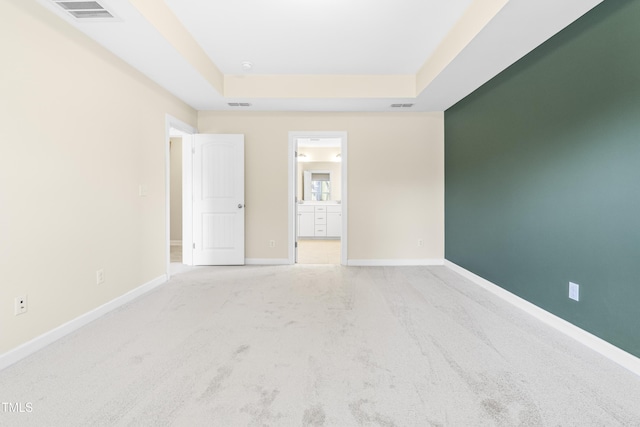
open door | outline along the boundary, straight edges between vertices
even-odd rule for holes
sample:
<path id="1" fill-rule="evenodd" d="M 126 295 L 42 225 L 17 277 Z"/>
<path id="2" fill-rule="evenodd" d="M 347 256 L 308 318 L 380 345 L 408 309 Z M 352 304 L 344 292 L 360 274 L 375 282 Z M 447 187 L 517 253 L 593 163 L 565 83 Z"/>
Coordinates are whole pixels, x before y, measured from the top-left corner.
<path id="1" fill-rule="evenodd" d="M 244 135 L 220 134 L 195 134 L 193 142 L 193 265 L 244 265 L 245 259 L 244 239 L 245 219 L 244 184 Z"/>
<path id="2" fill-rule="evenodd" d="M 321 131 L 289 131 L 289 137 L 288 200 L 289 204 L 288 225 L 289 233 L 288 263 L 294 264 L 303 259 L 305 254 L 304 245 L 309 240 L 339 240 L 339 253 L 333 251 L 323 252 L 331 254 L 330 263 L 334 263 L 336 254 L 341 265 L 347 265 L 347 228 L 348 224 L 347 199 L 347 132 L 337 131 L 333 132 Z M 313 203 L 304 203 L 304 190 L 300 195 L 304 182 L 300 183 L 302 169 L 307 171 L 308 167 L 302 167 L 298 160 L 304 160 L 306 165 L 317 154 L 323 157 L 318 153 L 299 153 L 308 147 L 313 149 L 333 147 L 337 149 L 338 154 L 333 153 L 333 158 L 320 160 L 324 162 L 340 163 L 339 172 L 331 168 L 331 174 L 339 173 L 341 183 L 331 188 L 339 189 L 340 195 L 331 192 L 331 196 L 337 198 L 325 201 L 332 202 L 325 212 L 318 208 L 318 214 L 327 213 L 316 218 L 316 208 Z M 323 226 L 316 230 L 316 225 Z M 327 169 L 326 164 L 322 169 Z"/>
<path id="3" fill-rule="evenodd" d="M 297 206 L 299 201 L 297 193 L 299 168 L 298 161 L 298 144 L 297 139 L 294 139 L 293 144 L 294 157 L 293 168 L 293 188 L 295 192 L 293 197 L 294 207 L 293 205 L 294 214 L 293 219 L 294 217 L 294 247 L 293 262 L 294 264 L 298 263 L 298 231 L 300 218 L 298 213 Z"/>

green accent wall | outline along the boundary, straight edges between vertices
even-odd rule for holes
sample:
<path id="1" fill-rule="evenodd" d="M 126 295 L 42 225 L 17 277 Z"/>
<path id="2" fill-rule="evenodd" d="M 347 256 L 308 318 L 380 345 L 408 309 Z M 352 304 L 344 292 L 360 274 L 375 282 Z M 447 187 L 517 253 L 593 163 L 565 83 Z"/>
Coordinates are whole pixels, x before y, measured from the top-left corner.
<path id="1" fill-rule="evenodd" d="M 550 312 L 635 355 L 640 357 L 640 0 L 607 0 L 445 112 L 445 255 L 447 259 Z M 568 299 L 569 281 L 580 284 L 580 302 Z"/>

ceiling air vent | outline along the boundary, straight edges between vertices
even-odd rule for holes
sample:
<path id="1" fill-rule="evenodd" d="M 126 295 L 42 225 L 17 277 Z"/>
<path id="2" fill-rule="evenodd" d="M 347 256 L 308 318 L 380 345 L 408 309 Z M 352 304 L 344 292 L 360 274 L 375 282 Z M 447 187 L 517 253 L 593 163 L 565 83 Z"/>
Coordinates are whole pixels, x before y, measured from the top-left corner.
<path id="1" fill-rule="evenodd" d="M 244 102 L 238 103 L 233 102 L 227 104 L 231 107 L 250 107 L 251 105 L 250 103 L 246 103 Z"/>
<path id="2" fill-rule="evenodd" d="M 394 108 L 410 108 L 415 104 L 410 103 L 404 104 L 397 103 L 399 104 L 391 104 L 391 107 Z"/>
<path id="3" fill-rule="evenodd" d="M 81 20 L 93 20 L 98 19 L 102 20 L 115 19 L 115 15 L 102 6 L 98 1 L 81 1 L 67 0 L 65 1 L 53 1 L 59 6 L 76 19 Z"/>

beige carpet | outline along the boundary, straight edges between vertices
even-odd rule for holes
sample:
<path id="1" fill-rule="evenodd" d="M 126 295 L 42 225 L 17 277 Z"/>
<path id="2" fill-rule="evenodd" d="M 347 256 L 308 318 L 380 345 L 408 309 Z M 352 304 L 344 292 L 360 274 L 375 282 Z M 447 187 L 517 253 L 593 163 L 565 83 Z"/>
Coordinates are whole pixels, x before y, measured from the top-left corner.
<path id="1" fill-rule="evenodd" d="M 290 266 L 200 267 L 177 275 L 163 287 L 106 316 L 0 373 L 0 401 L 31 404 L 32 412 L 14 413 L 0 410 L 0 425 L 11 426 L 420 426 L 640 426 L 640 378 L 523 313 L 443 267 L 355 267 L 294 265 Z"/>
<path id="2" fill-rule="evenodd" d="M 300 264 L 340 264 L 341 244 L 340 240 L 330 239 L 298 239 L 298 257 L 297 262 Z"/>

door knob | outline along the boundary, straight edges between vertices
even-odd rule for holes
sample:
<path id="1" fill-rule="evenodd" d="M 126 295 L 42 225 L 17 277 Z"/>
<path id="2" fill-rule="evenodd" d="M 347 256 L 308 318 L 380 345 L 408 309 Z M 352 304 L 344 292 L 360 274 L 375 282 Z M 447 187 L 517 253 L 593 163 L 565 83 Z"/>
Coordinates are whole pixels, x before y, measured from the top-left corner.
<path id="1" fill-rule="evenodd" d="M 238 204 L 238 208 L 241 209 L 245 206 L 242 204 Z"/>

